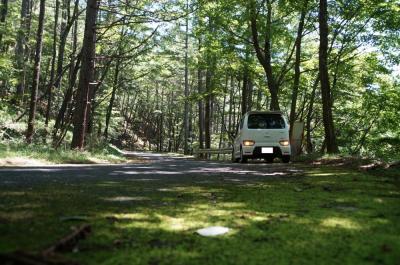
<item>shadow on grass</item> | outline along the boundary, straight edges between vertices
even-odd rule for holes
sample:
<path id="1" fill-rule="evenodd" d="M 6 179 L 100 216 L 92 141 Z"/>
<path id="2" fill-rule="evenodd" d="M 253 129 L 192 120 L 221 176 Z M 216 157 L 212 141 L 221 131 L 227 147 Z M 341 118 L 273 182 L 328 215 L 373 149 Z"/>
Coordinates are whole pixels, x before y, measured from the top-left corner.
<path id="1" fill-rule="evenodd" d="M 98 167 L 19 169 L 0 172 L 0 252 L 7 252 L 19 249 L 36 251 L 47 246 L 70 231 L 70 227 L 86 221 L 92 225 L 93 234 L 86 240 L 80 242 L 76 253 L 65 253 L 68 257 L 86 264 L 339 264 L 396 264 L 400 258 L 400 238 L 398 234 L 400 230 L 399 189 L 384 178 L 335 169 L 312 170 L 278 165 L 247 165 L 241 166 L 222 163 L 193 162 L 179 163 L 173 160 L 164 160 L 157 164 Z M 201 237 L 195 233 L 196 229 L 216 225 L 231 227 L 230 232 L 224 236 L 212 238 Z M 60 221 L 64 216 L 83 216 L 83 221 Z"/>

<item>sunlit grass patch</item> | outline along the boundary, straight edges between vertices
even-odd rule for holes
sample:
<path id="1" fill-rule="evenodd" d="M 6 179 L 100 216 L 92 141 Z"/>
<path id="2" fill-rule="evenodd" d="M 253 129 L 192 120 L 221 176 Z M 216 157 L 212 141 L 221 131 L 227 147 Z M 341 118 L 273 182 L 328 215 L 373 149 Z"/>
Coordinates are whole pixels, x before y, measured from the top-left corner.
<path id="1" fill-rule="evenodd" d="M 27 145 L 24 143 L 12 143 L 10 144 L 0 144 L 0 166 L 27 166 L 31 165 L 62 164 L 90 164 L 113 163 L 120 163 L 128 161 L 124 156 L 108 146 L 104 146 L 88 151 L 83 151 L 71 150 L 67 148 L 55 149 L 48 145 L 37 145 L 39 144 Z"/>
<path id="2" fill-rule="evenodd" d="M 356 222 L 347 218 L 329 217 L 331 218 L 326 218 L 322 220 L 321 225 L 321 226 L 329 228 L 337 228 L 350 229 L 354 229 L 358 230 L 362 229 L 362 226 Z"/>

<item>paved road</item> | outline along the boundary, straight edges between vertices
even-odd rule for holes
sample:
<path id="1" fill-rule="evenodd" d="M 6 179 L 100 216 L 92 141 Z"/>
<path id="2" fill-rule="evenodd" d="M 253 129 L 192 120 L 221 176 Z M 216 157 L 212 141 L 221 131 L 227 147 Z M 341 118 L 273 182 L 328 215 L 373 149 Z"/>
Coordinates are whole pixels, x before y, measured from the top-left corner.
<path id="1" fill-rule="evenodd" d="M 113 165 L 63 165 L 40 167 L 32 167 L 6 168 L 0 169 L 0 186 L 6 185 L 17 186 L 29 186 L 51 181 L 72 182 L 79 182 L 79 180 L 125 180 L 144 181 L 183 182 L 193 181 L 193 183 L 211 182 L 216 181 L 239 182 L 247 182 L 264 180 L 272 178 L 276 178 L 291 177 L 302 174 L 302 170 L 293 164 L 283 164 L 277 163 L 271 164 L 267 164 L 259 162 L 251 162 L 247 164 L 236 164 L 228 162 L 210 161 L 203 161 L 182 157 L 164 154 L 160 154 L 139 152 L 131 152 L 130 154 L 141 158 L 144 160 L 137 163 Z"/>

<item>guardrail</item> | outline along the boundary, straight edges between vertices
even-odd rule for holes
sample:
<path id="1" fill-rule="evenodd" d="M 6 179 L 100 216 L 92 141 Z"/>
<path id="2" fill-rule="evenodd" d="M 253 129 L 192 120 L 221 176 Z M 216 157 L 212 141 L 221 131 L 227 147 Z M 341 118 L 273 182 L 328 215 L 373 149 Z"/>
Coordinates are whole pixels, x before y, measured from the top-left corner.
<path id="1" fill-rule="evenodd" d="M 197 155 L 200 154 L 231 154 L 232 150 L 232 148 L 224 148 L 222 149 L 198 149 L 193 151 L 193 154 Z"/>

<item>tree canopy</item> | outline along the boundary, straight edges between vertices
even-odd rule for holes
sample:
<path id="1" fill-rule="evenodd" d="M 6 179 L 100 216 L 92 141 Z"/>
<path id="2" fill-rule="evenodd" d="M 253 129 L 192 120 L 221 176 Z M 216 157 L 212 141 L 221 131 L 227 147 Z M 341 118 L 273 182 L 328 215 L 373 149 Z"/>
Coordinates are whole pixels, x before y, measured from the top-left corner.
<path id="1" fill-rule="evenodd" d="M 84 1 L 72 0 L 45 1 L 19 0 L 13 1 L 1 0 L 0 11 L 0 108 L 11 115 L 13 124 L 4 117 L 0 119 L 1 141 L 44 143 L 59 148 L 66 145 L 83 150 L 107 142 L 129 149 L 146 149 L 189 153 L 198 148 L 219 148 L 231 146 L 241 115 L 250 110 L 281 110 L 293 125 L 293 121 L 303 121 L 305 125 L 303 151 L 307 153 L 320 152 L 336 152 L 385 158 L 391 160 L 400 158 L 400 53 L 400 8 L 398 1 L 368 0 L 325 1 L 237 0 L 206 1 L 202 0 L 165 0 L 161 1 L 133 0 Z"/>

